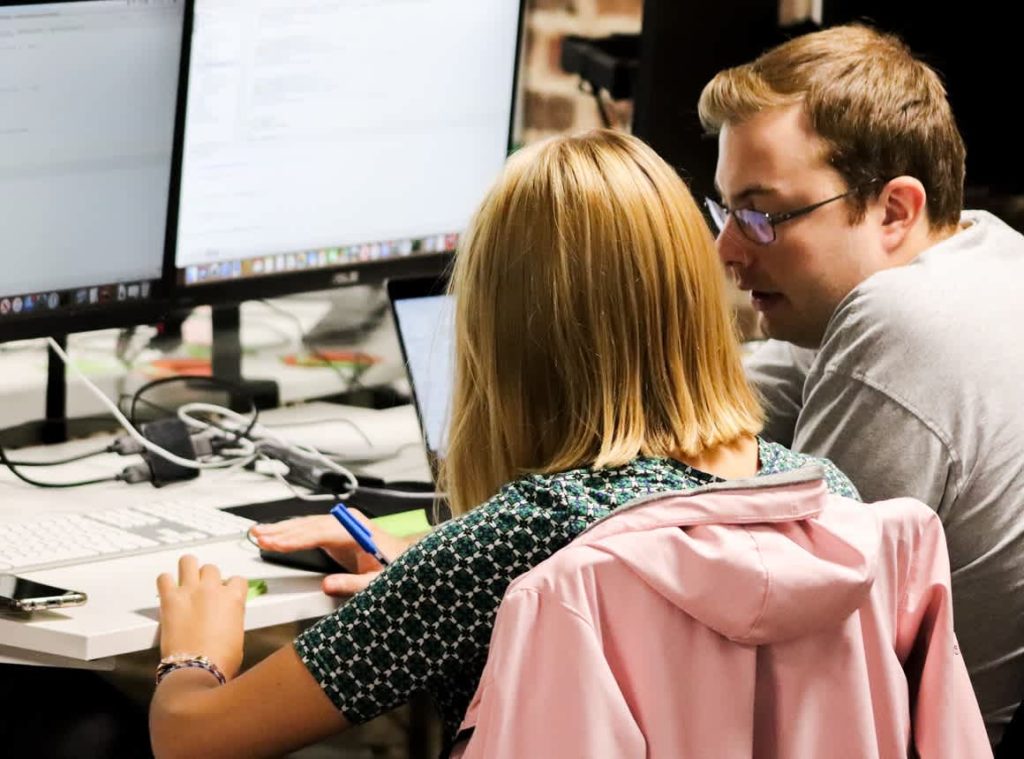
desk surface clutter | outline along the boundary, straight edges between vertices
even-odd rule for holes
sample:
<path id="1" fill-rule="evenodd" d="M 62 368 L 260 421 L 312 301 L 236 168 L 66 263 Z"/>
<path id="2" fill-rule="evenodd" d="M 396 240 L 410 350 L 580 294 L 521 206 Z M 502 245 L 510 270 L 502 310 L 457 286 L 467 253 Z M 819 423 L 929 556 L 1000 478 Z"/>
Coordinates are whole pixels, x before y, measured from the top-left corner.
<path id="1" fill-rule="evenodd" d="M 171 550 L 30 572 L 25 576 L 37 581 L 85 592 L 89 599 L 85 606 L 33 613 L 30 618 L 0 615 L 0 661 L 106 668 L 111 665 L 103 659 L 155 647 L 158 637 L 158 601 L 155 581 L 158 574 L 175 569 L 180 550 Z M 260 419 L 282 434 L 306 443 L 342 452 L 358 452 L 357 458 L 372 461 L 360 465 L 358 473 L 384 481 L 429 481 L 429 474 L 414 410 L 409 406 L 380 410 L 315 403 L 264 412 Z M 203 472 L 199 478 L 157 489 L 147 484 L 131 485 L 115 482 L 57 491 L 36 489 L 18 481 L 6 470 L 0 471 L 0 524 L 37 519 L 42 516 L 79 514 L 98 509 L 186 498 L 192 503 L 218 509 L 283 500 L 294 495 L 279 481 L 242 469 Z M 318 617 L 330 612 L 338 602 L 320 592 L 321 575 L 261 560 L 257 548 L 242 536 L 188 548 L 203 562 L 217 563 L 226 576 L 236 574 L 265 583 L 266 591 L 248 602 L 245 621 L 248 630 L 287 622 Z M 125 462 L 111 453 L 60 468 L 51 478 L 80 479 L 118 472 Z M 59 445 L 18 451 L 18 459 L 53 459 L 94 448 L 108 438 L 92 438 Z M 408 516 L 390 516 L 390 529 L 400 532 L 424 527 L 423 510 Z"/>

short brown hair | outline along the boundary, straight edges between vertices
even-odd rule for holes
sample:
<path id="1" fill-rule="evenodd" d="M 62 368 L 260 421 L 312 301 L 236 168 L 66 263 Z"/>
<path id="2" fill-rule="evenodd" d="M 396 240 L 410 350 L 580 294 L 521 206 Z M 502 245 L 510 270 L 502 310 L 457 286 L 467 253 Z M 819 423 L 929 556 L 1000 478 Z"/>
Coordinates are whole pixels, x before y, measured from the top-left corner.
<path id="1" fill-rule="evenodd" d="M 916 58 L 899 38 L 861 25 L 844 25 L 797 37 L 764 53 L 753 62 L 719 72 L 703 90 L 699 103 L 699 114 L 705 129 L 714 135 L 727 123 L 738 123 L 760 111 L 802 102 L 813 128 L 829 146 L 826 159 L 854 189 L 875 180 L 905 175 L 916 177 L 926 188 L 928 220 L 933 228 L 958 224 L 962 208 L 965 167 L 965 146 L 956 125 L 942 81 L 934 70 Z M 877 182 L 849 198 L 856 218 L 863 216 L 868 196 L 881 190 Z"/>
<path id="2" fill-rule="evenodd" d="M 441 476 L 453 514 L 463 514 L 496 493 L 501 485 L 525 474 L 620 466 L 640 455 L 666 457 L 695 454 L 761 431 L 762 411 L 744 375 L 737 338 L 725 296 L 725 279 L 708 226 L 681 178 L 649 147 L 629 135 L 603 130 L 551 139 L 515 153 L 481 205 L 456 255 L 451 287 L 455 295 L 455 387 L 447 448 Z"/>

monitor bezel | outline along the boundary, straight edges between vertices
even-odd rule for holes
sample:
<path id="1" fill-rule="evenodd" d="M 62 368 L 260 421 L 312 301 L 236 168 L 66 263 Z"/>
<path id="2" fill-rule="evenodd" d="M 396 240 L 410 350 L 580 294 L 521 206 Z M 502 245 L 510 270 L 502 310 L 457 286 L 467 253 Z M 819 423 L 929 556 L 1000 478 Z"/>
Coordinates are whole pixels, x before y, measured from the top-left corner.
<path id="1" fill-rule="evenodd" d="M 120 328 L 156 323 L 162 320 L 171 307 L 170 284 L 166 274 L 170 226 L 169 220 L 170 206 L 175 200 L 175 175 L 178 171 L 179 156 L 177 147 L 180 142 L 179 131 L 185 104 L 185 91 L 182 77 L 187 71 L 187 56 L 190 49 L 194 0 L 182 0 L 184 7 L 174 130 L 171 157 L 171 171 L 168 188 L 168 219 L 165 231 L 160 273 L 156 277 L 134 281 L 150 283 L 152 289 L 149 298 L 127 301 L 116 301 L 78 306 L 72 304 L 57 312 L 34 312 L 30 315 L 6 316 L 0 319 L 0 343 L 105 329 Z M 24 0 L 17 2 L 1 1 L 3 7 L 89 2 L 93 0 Z M 81 287 L 116 285 L 120 283 L 95 282 Z"/>
<path id="2" fill-rule="evenodd" d="M 181 309 L 204 305 L 234 306 L 243 302 L 300 293 L 321 291 L 358 284 L 381 284 L 389 279 L 400 277 L 438 276 L 451 264 L 452 252 L 420 254 L 399 258 L 344 264 L 323 268 L 187 285 L 181 282 L 176 264 L 176 246 L 189 78 L 187 66 L 191 51 L 190 45 L 183 55 L 184 68 L 180 106 L 175 129 L 175 159 L 173 165 L 171 199 L 168 221 L 168 245 L 165 252 L 164 277 L 174 308 Z M 516 45 L 508 123 L 507 154 L 514 150 L 515 117 L 519 93 L 521 59 L 523 52 L 526 0 L 519 0 Z"/>

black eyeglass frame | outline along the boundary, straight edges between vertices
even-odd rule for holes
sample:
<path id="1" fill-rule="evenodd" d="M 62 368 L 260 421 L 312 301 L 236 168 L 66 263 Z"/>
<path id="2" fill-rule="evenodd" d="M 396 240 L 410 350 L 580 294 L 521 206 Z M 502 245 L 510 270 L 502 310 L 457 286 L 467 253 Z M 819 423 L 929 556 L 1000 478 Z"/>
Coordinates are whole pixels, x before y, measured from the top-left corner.
<path id="1" fill-rule="evenodd" d="M 773 243 L 777 238 L 776 226 L 783 223 L 808 214 L 827 204 L 847 197 L 867 187 L 882 181 L 879 177 L 855 186 L 843 193 L 815 203 L 786 212 L 770 213 L 749 209 L 731 209 L 709 197 L 705 197 L 705 204 L 720 235 L 724 230 L 728 215 L 732 214 L 737 220 L 737 226 L 745 237 L 756 244 L 765 245 Z M 750 231 L 751 225 L 736 213 L 741 211 L 747 214 L 759 216 L 765 220 L 771 230 L 771 240 L 761 240 L 754 237 Z"/>

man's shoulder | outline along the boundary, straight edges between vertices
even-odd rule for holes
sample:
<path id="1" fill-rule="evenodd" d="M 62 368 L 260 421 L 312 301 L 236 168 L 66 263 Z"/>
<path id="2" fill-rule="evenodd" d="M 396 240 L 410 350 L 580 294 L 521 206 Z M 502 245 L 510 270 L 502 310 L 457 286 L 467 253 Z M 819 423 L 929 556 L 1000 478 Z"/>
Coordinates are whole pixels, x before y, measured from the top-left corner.
<path id="1" fill-rule="evenodd" d="M 815 371 L 845 371 L 858 374 L 871 367 L 882 369 L 890 360 L 898 362 L 909 353 L 927 352 L 930 356 L 946 352 L 956 317 L 955 309 L 939 302 L 928 282 L 913 276 L 910 272 L 893 270 L 893 275 L 862 286 L 838 307 L 831 320 L 816 357 Z"/>
<path id="2" fill-rule="evenodd" d="M 962 338 L 966 335 L 978 335 L 993 328 L 992 311 L 1009 317 L 1022 309 L 1016 285 L 1024 275 L 1024 236 L 985 212 L 964 212 L 970 226 L 923 252 L 914 262 L 875 273 L 854 289 L 834 312 L 821 347 L 821 357 L 834 368 L 836 362 L 866 367 L 892 354 L 897 362 L 925 353 L 932 360 L 956 353 L 956 358 L 982 343 Z"/>

